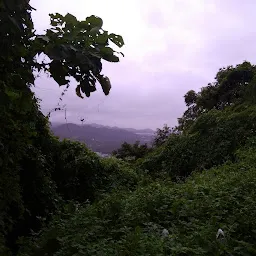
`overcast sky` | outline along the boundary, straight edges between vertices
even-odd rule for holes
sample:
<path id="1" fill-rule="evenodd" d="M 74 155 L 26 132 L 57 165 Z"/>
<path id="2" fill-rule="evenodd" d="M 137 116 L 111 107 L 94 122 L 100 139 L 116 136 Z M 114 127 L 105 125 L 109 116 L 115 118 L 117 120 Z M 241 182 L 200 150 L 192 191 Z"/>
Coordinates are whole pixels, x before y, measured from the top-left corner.
<path id="1" fill-rule="evenodd" d="M 103 73 L 109 77 L 112 85 L 110 96 L 105 96 L 100 88 L 88 98 L 80 99 L 75 94 L 75 85 L 74 81 L 62 103 L 66 105 L 66 115 L 68 122 L 81 123 L 79 119 L 84 118 L 86 123 L 95 123 L 123 127 L 146 128 L 160 128 L 166 123 L 173 127 L 185 109 L 184 94 L 191 89 L 197 90 L 213 81 L 216 73 L 220 67 L 238 64 L 245 60 L 255 63 L 256 55 L 255 15 L 256 5 L 256 0 L 131 0 L 34 0 L 30 0 L 31 5 L 38 10 L 33 13 L 34 24 L 38 32 L 44 31 L 49 25 L 49 13 L 60 13 L 64 15 L 68 12 L 82 20 L 91 15 L 96 15 L 103 19 L 103 29 L 123 36 L 126 45 L 121 50 L 126 56 L 118 63 L 103 63 Z M 49 78 L 43 76 L 37 79 L 35 89 L 36 95 L 42 99 L 41 105 L 43 112 L 47 114 L 50 110 L 56 106 L 63 88 L 59 88 L 57 84 Z M 52 113 L 52 121 L 65 122 L 65 115 L 64 111 Z"/>

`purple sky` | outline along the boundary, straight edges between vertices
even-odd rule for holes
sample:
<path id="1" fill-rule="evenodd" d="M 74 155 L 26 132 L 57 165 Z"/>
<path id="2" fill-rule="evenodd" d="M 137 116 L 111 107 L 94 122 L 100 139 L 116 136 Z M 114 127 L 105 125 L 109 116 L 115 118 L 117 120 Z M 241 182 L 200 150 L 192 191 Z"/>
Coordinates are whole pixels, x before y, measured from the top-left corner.
<path id="1" fill-rule="evenodd" d="M 74 15 L 81 20 L 92 14 L 100 17 L 104 20 L 103 29 L 122 35 L 125 41 L 125 46 L 121 49 L 125 56 L 120 63 L 104 63 L 103 73 L 111 79 L 112 89 L 110 95 L 105 97 L 99 85 L 98 91 L 92 94 L 90 98 L 79 99 L 75 94 L 75 81 L 64 98 L 62 104 L 66 104 L 66 115 L 68 122 L 81 123 L 80 118 L 85 118 L 85 123 L 95 123 L 123 127 L 146 128 L 157 128 L 162 127 L 164 122 L 173 127 L 185 109 L 183 95 L 190 89 L 198 90 L 202 87 L 213 81 L 216 73 L 220 67 L 238 64 L 245 60 L 255 63 L 256 55 L 256 37 L 255 20 L 256 0 L 250 0 L 153 0 L 107 0 L 90 1 L 86 0 L 43 0 L 30 0 L 31 5 L 38 10 L 32 14 L 37 31 L 41 32 L 49 26 L 49 18 L 48 14 L 58 12 L 64 15 L 68 12 Z M 42 75 L 36 82 L 35 93 L 42 100 L 41 104 L 43 112 L 47 113 L 56 106 L 62 90 L 53 80 Z M 65 122 L 65 115 L 63 110 L 52 114 L 52 121 Z"/>

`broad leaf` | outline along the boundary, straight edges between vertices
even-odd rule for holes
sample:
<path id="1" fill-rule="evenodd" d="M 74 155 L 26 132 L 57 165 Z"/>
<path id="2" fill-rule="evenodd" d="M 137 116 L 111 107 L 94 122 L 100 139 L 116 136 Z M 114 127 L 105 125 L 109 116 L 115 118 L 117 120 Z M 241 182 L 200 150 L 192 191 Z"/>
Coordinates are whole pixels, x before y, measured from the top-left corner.
<path id="1" fill-rule="evenodd" d="M 91 79 L 90 80 L 90 76 L 87 81 L 87 79 L 82 81 L 80 84 L 81 91 L 88 97 L 90 97 L 90 93 L 96 91 L 95 82 L 97 82 L 93 79 Z M 90 84 L 89 80 L 92 82 Z"/>
<path id="2" fill-rule="evenodd" d="M 64 85 L 68 83 L 69 81 L 70 80 L 66 80 L 66 76 L 68 76 L 68 72 L 66 68 L 61 61 L 53 60 L 50 64 L 50 68 L 49 70 L 51 74 L 51 75 L 54 79 L 59 85 Z"/>
<path id="3" fill-rule="evenodd" d="M 114 55 L 114 50 L 112 48 L 108 47 L 105 47 L 100 49 L 100 53 L 102 54 L 102 58 L 105 60 L 109 61 L 110 62 L 119 62 L 119 58 L 118 57 Z"/>
<path id="4" fill-rule="evenodd" d="M 97 35 L 95 34 L 99 33 L 100 27 L 96 27 L 98 26 L 94 27 L 90 30 L 90 34 L 93 35 Z"/>
<path id="5" fill-rule="evenodd" d="M 102 19 L 96 16 L 92 15 L 92 16 L 86 18 L 86 21 L 88 25 L 90 25 L 91 28 L 99 27 L 100 28 L 102 27 L 103 23 Z"/>
<path id="6" fill-rule="evenodd" d="M 42 40 L 48 43 L 50 40 L 48 36 L 44 35 L 40 35 L 36 37 L 39 39 L 43 39 Z"/>
<path id="7" fill-rule="evenodd" d="M 83 96 L 81 94 L 80 88 L 81 89 L 80 85 L 77 85 L 76 90 L 76 92 L 77 96 L 83 99 Z"/>
<path id="8" fill-rule="evenodd" d="M 96 39 L 95 38 L 95 42 L 101 45 L 107 45 L 108 43 L 108 36 L 109 38 L 108 33 L 107 31 L 104 31 L 104 33 L 98 35 Z"/>
<path id="9" fill-rule="evenodd" d="M 124 43 L 122 36 L 111 33 L 109 36 L 109 38 L 113 43 L 119 47 L 121 47 L 125 44 Z"/>
<path id="10" fill-rule="evenodd" d="M 64 20 L 65 22 L 71 24 L 75 25 L 77 22 L 77 21 L 76 17 L 72 15 L 69 13 L 65 15 Z"/>
<path id="11" fill-rule="evenodd" d="M 108 95 L 109 93 L 111 88 L 111 84 L 109 78 L 105 76 L 105 77 L 101 75 L 98 77 L 98 80 L 101 85 L 103 91 L 105 95 Z"/>
<path id="12" fill-rule="evenodd" d="M 113 55 L 114 51 L 112 48 L 108 47 L 104 47 L 100 49 L 100 53 L 103 55 Z"/>
<path id="13" fill-rule="evenodd" d="M 119 57 L 118 57 L 114 55 L 105 55 L 107 56 L 103 56 L 102 58 L 107 61 L 112 62 L 119 62 Z"/>

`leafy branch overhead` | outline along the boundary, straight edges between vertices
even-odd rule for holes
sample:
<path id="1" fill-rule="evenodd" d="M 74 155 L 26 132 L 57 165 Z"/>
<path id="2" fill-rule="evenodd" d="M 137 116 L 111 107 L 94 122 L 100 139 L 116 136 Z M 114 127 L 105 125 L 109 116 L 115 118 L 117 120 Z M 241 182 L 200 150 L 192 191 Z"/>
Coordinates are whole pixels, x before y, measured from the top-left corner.
<path id="1" fill-rule="evenodd" d="M 119 35 L 114 34 L 102 29 L 103 23 L 102 19 L 93 15 L 87 18 L 83 21 L 78 21 L 73 15 L 69 14 L 63 16 L 57 13 L 58 14 L 50 14 L 51 22 L 51 28 L 47 30 L 45 35 L 38 35 L 34 41 L 34 45 L 35 53 L 39 54 L 43 53 L 49 57 L 51 61 L 43 65 L 43 67 L 60 86 L 65 85 L 69 83 L 69 78 L 72 77 L 78 82 L 76 89 L 76 94 L 82 98 L 84 93 L 88 98 L 92 92 L 96 91 L 96 82 L 99 82 L 105 95 L 108 95 L 111 88 L 111 84 L 109 78 L 101 74 L 102 68 L 102 59 L 111 62 L 119 62 L 119 54 L 124 55 L 120 52 L 113 50 L 109 45 L 111 42 L 119 48 L 123 46 L 124 44 L 123 38 Z M 38 69 L 43 68 L 40 65 Z"/>

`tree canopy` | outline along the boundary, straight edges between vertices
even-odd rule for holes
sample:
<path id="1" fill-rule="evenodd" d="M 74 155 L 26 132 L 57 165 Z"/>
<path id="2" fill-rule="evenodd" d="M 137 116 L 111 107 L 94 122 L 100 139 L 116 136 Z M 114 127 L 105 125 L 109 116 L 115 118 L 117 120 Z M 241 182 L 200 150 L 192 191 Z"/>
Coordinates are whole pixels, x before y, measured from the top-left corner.
<path id="1" fill-rule="evenodd" d="M 51 27 L 43 34 L 38 35 L 35 30 L 31 15 L 33 9 L 30 5 L 28 0 L 0 0 L 0 30 L 1 38 L 0 47 L 1 51 L 0 60 L 0 184 L 0 255 L 15 255 L 19 249 L 18 238 L 39 231 L 42 226 L 69 196 L 65 196 L 71 191 L 77 199 L 84 197 L 89 198 L 95 197 L 91 191 L 92 186 L 97 183 L 95 175 L 89 170 L 97 168 L 97 162 L 92 161 L 87 163 L 80 161 L 81 165 L 87 170 L 87 175 L 78 175 L 73 179 L 65 180 L 65 176 L 61 179 L 54 180 L 59 170 L 70 174 L 71 169 L 63 163 L 59 168 L 60 158 L 66 159 L 63 155 L 65 150 L 56 138 L 52 136 L 49 129 L 48 120 L 41 112 L 36 98 L 30 89 L 34 84 L 35 76 L 41 72 L 47 72 L 60 86 L 64 85 L 69 86 L 69 79 L 73 78 L 77 81 L 76 92 L 79 97 L 88 96 L 96 90 L 96 80 L 100 83 L 104 93 L 108 94 L 111 87 L 109 78 L 102 74 L 102 61 L 119 62 L 118 54 L 110 47 L 111 43 L 119 48 L 123 46 L 124 42 L 121 36 L 102 30 L 103 22 L 100 18 L 93 15 L 80 22 L 69 13 L 64 16 L 57 14 L 50 14 Z M 71 184 L 79 184 L 76 177 L 86 177 L 90 185 L 84 192 L 84 196 L 75 191 L 80 189 L 66 188 Z M 44 54 L 46 61 L 40 61 L 39 56 Z M 74 154 L 79 155 L 79 150 L 73 150 Z M 92 158 L 97 157 L 90 151 Z M 76 147 L 71 144 L 70 149 Z M 72 154 L 69 153 L 68 161 Z M 95 178 L 95 183 L 91 180 Z"/>
<path id="2" fill-rule="evenodd" d="M 117 158 L 126 159 L 136 160 L 143 157 L 151 151 L 151 148 L 146 144 L 148 143 L 142 144 L 140 144 L 140 141 L 136 141 L 134 144 L 130 144 L 126 142 L 123 143 L 119 149 L 113 151 L 112 154 L 113 155 Z"/>
<path id="3" fill-rule="evenodd" d="M 2 63 L 7 67 L 12 64 L 14 68 L 17 62 L 20 62 L 25 73 L 27 70 L 40 72 L 42 70 L 48 73 L 60 86 L 65 85 L 69 85 L 69 77 L 73 78 L 77 81 L 76 93 L 80 98 L 84 93 L 88 98 L 92 92 L 96 91 L 96 80 L 100 83 L 104 93 L 108 95 L 111 88 L 110 79 L 102 74 L 102 60 L 113 62 L 119 62 L 119 58 L 116 54 L 123 54 L 114 50 L 110 47 L 110 42 L 119 48 L 123 46 L 124 42 L 122 37 L 113 33 L 109 33 L 103 29 L 103 23 L 102 19 L 93 15 L 82 21 L 78 21 L 74 16 L 68 13 L 64 16 L 58 13 L 54 14 L 50 14 L 50 21 L 51 27 L 46 30 L 45 34 L 38 35 L 34 29 L 33 22 L 31 18 L 31 11 L 34 9 L 29 5 L 29 1 L 23 0 L 16 1 L 12 0 L 1 0 L 1 23 L 0 27 L 2 38 Z M 31 72 L 26 79 L 27 83 L 33 84 L 34 78 Z M 37 57 L 44 53 L 47 57 L 48 61 L 39 61 Z M 21 70 L 14 69 L 16 73 L 20 70 L 23 79 L 26 80 Z"/>
<path id="4" fill-rule="evenodd" d="M 200 115 L 209 111 L 213 109 L 220 110 L 224 109 L 226 107 L 236 103 L 240 103 L 248 99 L 252 100 L 255 96 L 255 88 L 256 70 L 256 66 L 251 64 L 252 63 L 246 61 L 241 64 L 235 66 L 230 66 L 219 69 L 218 73 L 216 74 L 215 81 L 211 83 L 204 87 L 197 93 L 193 90 L 188 91 L 184 97 L 187 108 L 182 117 L 178 119 L 179 122 L 178 129 L 182 131 L 187 129 Z"/>

